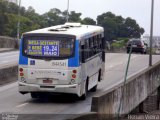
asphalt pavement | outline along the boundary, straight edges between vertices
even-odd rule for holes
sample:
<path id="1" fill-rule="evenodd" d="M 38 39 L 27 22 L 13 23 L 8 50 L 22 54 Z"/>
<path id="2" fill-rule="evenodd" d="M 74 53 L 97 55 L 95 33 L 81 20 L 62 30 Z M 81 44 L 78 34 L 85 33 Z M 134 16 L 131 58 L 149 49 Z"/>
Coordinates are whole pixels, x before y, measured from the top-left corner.
<path id="1" fill-rule="evenodd" d="M 63 115 L 75 115 L 90 112 L 91 106 L 92 97 L 95 95 L 105 91 L 124 81 L 124 77 L 128 58 L 128 54 L 123 54 L 119 53 L 119 54 L 108 53 L 106 54 L 105 75 L 105 79 L 101 82 L 99 83 L 98 87 L 97 92 L 93 93 L 94 92 L 89 92 L 86 100 L 85 101 L 81 101 L 77 100 L 72 96 L 68 95 L 56 95 L 49 97 L 51 98 L 39 99 L 32 99 L 29 94 L 23 95 L 21 95 L 18 91 L 18 86 L 17 82 L 1 87 L 0 88 L 0 113 L 4 113 L 8 112 L 18 114 L 39 114 L 37 115 L 46 114 L 53 114 L 60 115 L 58 118 L 61 116 L 61 120 Z M 149 64 L 149 55 L 133 54 L 131 58 L 131 60 L 128 73 L 128 77 L 130 77 L 147 68 Z M 0 55 L 0 57 L 5 55 L 5 60 L 10 60 L 9 56 L 12 54 L 16 59 L 18 55 L 18 51 L 17 53 L 10 53 L 6 54 Z M 156 55 L 154 56 L 153 57 L 153 64 L 159 61 L 160 61 L 160 56 Z"/>

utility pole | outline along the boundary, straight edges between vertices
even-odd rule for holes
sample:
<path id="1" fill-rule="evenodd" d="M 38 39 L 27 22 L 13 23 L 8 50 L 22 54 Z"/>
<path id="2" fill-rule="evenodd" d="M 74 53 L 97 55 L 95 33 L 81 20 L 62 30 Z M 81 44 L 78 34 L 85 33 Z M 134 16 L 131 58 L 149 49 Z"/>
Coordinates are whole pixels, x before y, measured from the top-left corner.
<path id="1" fill-rule="evenodd" d="M 154 10 L 154 0 L 152 0 L 151 3 L 151 19 L 150 32 L 150 48 L 149 61 L 149 66 L 152 66 L 152 48 L 153 34 L 153 24 Z"/>
<path id="2" fill-rule="evenodd" d="M 67 7 L 67 23 L 69 20 L 69 0 L 68 0 Z"/>
<path id="3" fill-rule="evenodd" d="M 21 4 L 21 0 L 19 0 L 19 3 L 18 0 L 17 1 L 18 9 L 18 16 L 17 29 L 17 40 L 19 40 L 20 36 L 20 10 Z"/>

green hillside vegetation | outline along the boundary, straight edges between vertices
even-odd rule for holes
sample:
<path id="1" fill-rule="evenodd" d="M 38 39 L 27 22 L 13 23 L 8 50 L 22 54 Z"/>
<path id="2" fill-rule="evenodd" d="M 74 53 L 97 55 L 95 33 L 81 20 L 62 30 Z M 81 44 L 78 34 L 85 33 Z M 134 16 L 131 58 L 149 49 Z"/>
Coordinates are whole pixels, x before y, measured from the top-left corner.
<path id="1" fill-rule="evenodd" d="M 16 37 L 17 35 L 17 24 L 19 19 L 20 21 L 20 35 L 25 32 L 33 30 L 42 28 L 56 25 L 60 24 L 64 24 L 66 21 L 67 11 L 62 11 L 56 8 L 51 9 L 47 12 L 41 15 L 35 12 L 34 8 L 32 7 L 28 7 L 27 10 L 24 6 L 20 7 L 20 17 L 18 17 L 18 11 L 19 7 L 16 4 L 8 2 L 5 0 L 0 0 L 0 35 L 5 36 Z M 83 19 L 81 17 L 82 14 L 74 11 L 70 11 L 69 16 L 69 22 L 80 22 L 84 24 L 93 25 L 99 25 L 103 27 L 104 27 L 105 33 L 105 39 L 108 41 L 117 40 L 120 38 L 132 38 L 130 37 L 138 38 L 144 33 L 144 29 L 139 26 L 135 20 L 129 17 L 125 19 L 121 16 L 117 16 L 111 12 L 107 12 L 97 16 L 97 22 L 93 19 L 89 17 L 87 17 Z M 119 45 L 118 43 L 117 46 L 121 46 L 121 41 Z"/>

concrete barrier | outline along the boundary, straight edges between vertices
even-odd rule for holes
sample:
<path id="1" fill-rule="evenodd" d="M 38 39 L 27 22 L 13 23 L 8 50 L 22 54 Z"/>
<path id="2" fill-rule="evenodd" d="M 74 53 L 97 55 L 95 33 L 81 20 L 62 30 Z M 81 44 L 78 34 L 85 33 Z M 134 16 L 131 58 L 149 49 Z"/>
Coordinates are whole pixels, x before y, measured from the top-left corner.
<path id="1" fill-rule="evenodd" d="M 6 84 L 10 82 L 16 81 L 17 79 L 18 70 L 18 66 L 13 66 L 11 67 L 1 68 L 0 71 L 0 85 L 2 85 Z"/>
<path id="2" fill-rule="evenodd" d="M 127 114 L 129 113 L 147 98 L 147 96 L 151 95 L 160 85 L 160 62 L 147 69 L 128 79 L 125 85 L 123 86 L 123 83 L 122 83 L 111 89 L 92 98 L 91 109 L 92 112 L 97 112 L 97 114 L 101 114 L 110 115 L 110 117 L 114 118 L 116 114 L 117 115 L 120 103 L 121 95 L 122 97 L 122 91 L 123 93 L 123 97 L 120 112 L 119 111 L 120 115 Z M 123 91 L 123 87 L 124 88 L 124 93 Z"/>
<path id="3" fill-rule="evenodd" d="M 18 44 L 17 40 L 14 38 L 2 36 L 0 36 L 0 48 L 17 48 Z"/>

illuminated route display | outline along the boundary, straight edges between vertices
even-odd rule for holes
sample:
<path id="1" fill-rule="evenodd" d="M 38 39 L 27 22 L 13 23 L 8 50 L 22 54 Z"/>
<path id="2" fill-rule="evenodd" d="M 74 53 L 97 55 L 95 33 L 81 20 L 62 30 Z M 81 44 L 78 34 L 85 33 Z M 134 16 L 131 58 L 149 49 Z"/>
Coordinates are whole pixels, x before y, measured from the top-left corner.
<path id="1" fill-rule="evenodd" d="M 28 44 L 27 49 L 28 49 L 27 51 L 28 55 L 41 56 L 59 56 L 59 50 L 60 52 L 59 47 L 59 41 L 47 40 L 28 40 Z"/>

